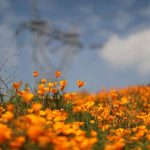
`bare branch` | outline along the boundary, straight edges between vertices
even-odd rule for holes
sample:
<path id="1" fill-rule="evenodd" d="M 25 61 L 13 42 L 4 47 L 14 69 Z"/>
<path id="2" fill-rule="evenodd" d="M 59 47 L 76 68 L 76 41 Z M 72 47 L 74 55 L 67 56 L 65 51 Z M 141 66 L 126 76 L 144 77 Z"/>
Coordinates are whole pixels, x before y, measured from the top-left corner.
<path id="1" fill-rule="evenodd" d="M 9 89 L 6 83 L 1 79 L 0 78 L 0 82 L 7 88 L 8 91 Z"/>

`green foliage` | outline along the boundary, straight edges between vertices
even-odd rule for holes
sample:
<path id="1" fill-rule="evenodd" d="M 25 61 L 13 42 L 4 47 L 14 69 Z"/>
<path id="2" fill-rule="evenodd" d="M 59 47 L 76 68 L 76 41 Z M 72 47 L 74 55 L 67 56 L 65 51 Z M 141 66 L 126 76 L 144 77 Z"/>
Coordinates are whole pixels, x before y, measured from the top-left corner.
<path id="1" fill-rule="evenodd" d="M 73 113 L 75 112 L 70 112 L 68 118 L 66 119 L 66 123 L 74 122 L 78 121 L 83 122 L 88 122 L 93 119 L 95 118 L 88 112 L 81 112 Z"/>

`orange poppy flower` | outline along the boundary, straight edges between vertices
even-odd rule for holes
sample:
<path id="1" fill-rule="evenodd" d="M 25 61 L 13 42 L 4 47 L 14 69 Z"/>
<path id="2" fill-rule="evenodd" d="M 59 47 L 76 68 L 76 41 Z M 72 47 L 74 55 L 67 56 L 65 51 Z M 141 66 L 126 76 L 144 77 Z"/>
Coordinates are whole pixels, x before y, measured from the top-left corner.
<path id="1" fill-rule="evenodd" d="M 54 83 L 50 82 L 47 84 L 48 88 L 50 88 L 54 85 L 52 84 Z"/>
<path id="2" fill-rule="evenodd" d="M 2 113 L 2 118 L 7 121 L 9 121 L 13 119 L 14 118 L 14 114 L 10 111 L 6 111 L 3 115 Z"/>
<path id="3" fill-rule="evenodd" d="M 57 78 L 61 77 L 61 72 L 60 71 L 56 71 L 55 74 L 56 79 Z"/>
<path id="4" fill-rule="evenodd" d="M 21 136 L 18 137 L 13 141 L 10 142 L 10 147 L 13 149 L 19 149 L 25 141 L 25 137 Z"/>
<path id="5" fill-rule="evenodd" d="M 47 90 L 44 84 L 42 84 L 42 83 L 38 85 L 38 94 L 40 95 L 44 95 L 45 94 Z"/>
<path id="6" fill-rule="evenodd" d="M 30 126 L 30 128 L 28 128 L 27 134 L 29 138 L 33 140 L 34 141 L 36 141 L 40 135 L 43 131 L 41 126 Z"/>
<path id="7" fill-rule="evenodd" d="M 77 84 L 79 88 L 84 86 L 85 84 L 85 82 L 81 80 L 77 80 Z"/>
<path id="8" fill-rule="evenodd" d="M 11 129 L 6 126 L 8 125 L 3 125 L 5 124 L 0 123 L 0 144 L 3 144 L 6 140 L 10 140 L 11 139 L 12 131 Z"/>
<path id="9" fill-rule="evenodd" d="M 7 110 L 13 112 L 14 108 L 14 105 L 10 103 L 8 103 L 7 106 Z"/>
<path id="10" fill-rule="evenodd" d="M 40 74 L 39 73 L 38 71 L 34 71 L 33 74 L 34 77 L 36 77 Z"/>
<path id="11" fill-rule="evenodd" d="M 58 90 L 57 88 L 52 88 L 51 91 L 53 94 L 56 94 Z"/>
<path id="12" fill-rule="evenodd" d="M 28 102 L 29 102 L 33 99 L 34 95 L 35 94 L 29 93 L 31 92 L 21 91 L 21 96 L 23 99 L 23 101 Z"/>
<path id="13" fill-rule="evenodd" d="M 14 82 L 12 85 L 14 89 L 18 90 L 20 87 L 22 83 L 22 81 L 18 82 Z"/>
<path id="14" fill-rule="evenodd" d="M 45 84 L 47 81 L 46 79 L 41 79 L 41 83 Z"/>
<path id="15" fill-rule="evenodd" d="M 42 135 L 38 137 L 38 139 L 39 147 L 42 148 L 46 147 L 47 144 L 51 142 L 50 141 L 49 137 L 45 136 L 42 136 Z"/>
<path id="16" fill-rule="evenodd" d="M 60 87 L 61 91 L 65 89 L 63 88 L 65 88 L 67 84 L 67 80 L 61 80 L 60 83 Z"/>
<path id="17" fill-rule="evenodd" d="M 39 112 L 42 107 L 43 106 L 39 103 L 34 103 L 32 104 L 32 108 L 35 112 Z"/>

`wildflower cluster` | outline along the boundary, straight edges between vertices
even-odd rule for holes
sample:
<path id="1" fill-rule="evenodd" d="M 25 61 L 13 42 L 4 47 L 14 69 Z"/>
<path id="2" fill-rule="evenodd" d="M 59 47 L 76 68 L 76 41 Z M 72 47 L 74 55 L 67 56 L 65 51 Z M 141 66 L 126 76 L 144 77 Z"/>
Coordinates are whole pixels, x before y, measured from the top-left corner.
<path id="1" fill-rule="evenodd" d="M 23 82 L 14 82 L 12 85 L 13 90 L 10 99 L 0 105 L 0 149 L 10 149 L 14 150 L 25 149 L 25 150 L 32 149 L 66 150 L 92 150 L 90 149 L 99 150 L 101 149 L 108 150 L 139 149 L 137 150 L 150 149 L 150 95 L 150 86 L 135 86 L 117 90 L 111 90 L 109 91 L 103 90 L 95 94 L 90 94 L 87 92 L 77 92 L 65 93 L 64 91 L 68 83 L 67 80 L 58 80 L 61 78 L 61 74 L 60 70 L 55 72 L 56 81 L 49 81 L 46 79 L 40 79 L 40 81 L 35 89 L 31 89 L 28 84 L 23 85 Z M 85 85 L 85 81 L 77 80 L 77 85 L 80 89 Z M 34 78 L 38 78 L 40 72 L 36 71 L 32 73 Z"/>

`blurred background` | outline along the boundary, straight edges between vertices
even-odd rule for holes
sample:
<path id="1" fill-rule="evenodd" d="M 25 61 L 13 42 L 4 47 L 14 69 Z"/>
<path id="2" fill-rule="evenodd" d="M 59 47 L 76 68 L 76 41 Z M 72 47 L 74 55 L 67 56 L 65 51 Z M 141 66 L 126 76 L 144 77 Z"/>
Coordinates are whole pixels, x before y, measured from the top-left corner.
<path id="1" fill-rule="evenodd" d="M 85 81 L 86 83 L 85 89 L 95 93 L 103 88 L 115 88 L 128 86 L 138 84 L 148 84 L 150 81 L 150 0 L 68 0 L 0 0 L 0 73 L 1 85 L 3 80 L 8 84 L 12 81 L 16 81 L 21 80 L 32 83 L 33 81 L 32 72 L 37 69 L 40 73 L 40 77 L 45 77 L 49 79 L 53 79 L 55 70 L 60 70 L 63 74 L 63 78 L 68 80 L 68 90 L 70 91 L 77 90 L 76 80 L 80 79 Z"/>

